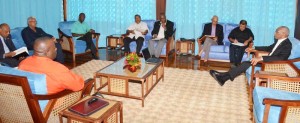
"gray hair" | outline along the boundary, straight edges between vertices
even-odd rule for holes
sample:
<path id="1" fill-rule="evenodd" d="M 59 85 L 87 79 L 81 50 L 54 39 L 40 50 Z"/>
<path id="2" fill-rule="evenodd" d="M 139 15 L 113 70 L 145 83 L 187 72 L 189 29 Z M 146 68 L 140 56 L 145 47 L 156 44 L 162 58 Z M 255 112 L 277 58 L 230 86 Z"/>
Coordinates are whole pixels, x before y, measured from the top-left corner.
<path id="1" fill-rule="evenodd" d="M 28 16 L 27 23 L 29 23 L 29 21 L 34 20 L 32 19 L 36 20 L 36 18 L 32 16 L 30 16 L 29 18 Z"/>
<path id="2" fill-rule="evenodd" d="M 282 30 L 282 33 L 286 34 L 287 38 L 289 35 L 290 31 L 288 27 L 286 26 L 281 26 L 277 28 L 279 29 L 277 30 Z"/>
<path id="3" fill-rule="evenodd" d="M 216 18 L 218 19 L 218 16 L 214 15 L 211 19 Z"/>

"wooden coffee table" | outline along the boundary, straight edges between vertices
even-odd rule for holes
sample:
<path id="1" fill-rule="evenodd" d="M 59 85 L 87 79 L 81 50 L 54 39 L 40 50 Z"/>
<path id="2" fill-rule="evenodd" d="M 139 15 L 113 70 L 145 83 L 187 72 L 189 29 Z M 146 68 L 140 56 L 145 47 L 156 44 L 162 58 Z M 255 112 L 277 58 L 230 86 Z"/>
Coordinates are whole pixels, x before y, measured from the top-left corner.
<path id="1" fill-rule="evenodd" d="M 118 101 L 114 101 L 106 99 L 102 99 L 109 102 L 109 105 L 108 105 L 101 109 L 95 112 L 88 116 L 82 116 L 78 114 L 72 112 L 68 110 L 69 106 L 67 109 L 62 110 L 59 114 L 60 123 L 63 123 L 63 117 L 67 118 L 67 122 L 69 123 L 74 122 L 95 123 L 93 122 L 106 123 L 123 123 L 123 116 L 122 103 Z M 92 96 L 88 96 L 75 103 L 74 105 L 91 97 Z"/>
<path id="2" fill-rule="evenodd" d="M 162 78 L 163 81 L 164 77 L 164 63 L 162 59 L 159 63 L 153 64 L 147 64 L 143 58 L 141 58 L 141 64 L 142 62 L 141 69 L 139 69 L 133 73 L 126 69 L 123 69 L 125 57 L 124 57 L 119 60 L 108 66 L 100 70 L 95 73 L 95 79 L 99 79 L 98 87 L 95 86 L 95 91 L 104 94 L 118 96 L 135 99 L 142 100 L 142 106 L 144 106 L 144 99 Z M 141 88 L 140 93 L 139 95 L 134 95 L 128 92 L 130 92 L 134 91 L 132 87 L 128 85 L 132 83 L 135 84 L 139 84 L 142 86 L 138 86 Z"/>

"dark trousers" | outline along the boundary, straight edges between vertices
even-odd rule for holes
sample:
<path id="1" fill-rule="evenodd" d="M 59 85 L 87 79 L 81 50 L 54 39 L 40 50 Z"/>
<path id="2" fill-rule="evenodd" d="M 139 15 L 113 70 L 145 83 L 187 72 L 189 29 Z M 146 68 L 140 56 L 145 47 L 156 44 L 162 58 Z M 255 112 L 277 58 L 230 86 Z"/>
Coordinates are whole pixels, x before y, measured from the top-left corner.
<path id="1" fill-rule="evenodd" d="M 129 37 L 125 37 L 123 41 L 124 41 L 124 48 L 126 49 L 124 49 L 126 53 L 130 52 L 130 47 L 129 46 L 132 41 L 135 41 L 137 46 L 136 47 L 136 53 L 139 54 L 143 45 L 144 39 L 143 37 L 138 37 L 136 40 L 134 36 L 132 39 Z"/>
<path id="2" fill-rule="evenodd" d="M 241 63 L 242 64 L 234 68 L 231 68 L 228 72 L 230 76 L 230 77 L 232 80 L 236 77 L 242 73 L 246 72 L 247 69 L 251 66 L 252 66 L 250 61 L 245 61 Z M 262 65 L 260 64 L 255 65 L 259 67 Z"/>
<path id="3" fill-rule="evenodd" d="M 80 37 L 76 40 L 82 40 L 86 42 L 86 47 L 87 45 L 86 50 L 89 49 L 91 50 L 92 54 L 93 57 L 97 57 L 97 51 L 95 46 L 92 40 L 92 33 L 91 32 L 87 32 L 86 34 L 81 37 Z"/>
<path id="4" fill-rule="evenodd" d="M 229 53 L 230 63 L 238 64 L 241 63 L 246 47 L 242 47 L 234 45 L 230 45 Z"/>
<path id="5" fill-rule="evenodd" d="M 57 50 L 57 55 L 55 59 L 55 61 L 59 62 L 60 63 L 64 63 L 64 55 L 62 49 L 62 47 L 60 43 L 55 43 Z"/>
<path id="6" fill-rule="evenodd" d="M 14 58 L 3 58 L 5 59 L 0 59 L 0 62 L 5 63 L 4 65 L 8 65 L 10 67 L 17 67 L 18 66 L 20 61 Z"/>

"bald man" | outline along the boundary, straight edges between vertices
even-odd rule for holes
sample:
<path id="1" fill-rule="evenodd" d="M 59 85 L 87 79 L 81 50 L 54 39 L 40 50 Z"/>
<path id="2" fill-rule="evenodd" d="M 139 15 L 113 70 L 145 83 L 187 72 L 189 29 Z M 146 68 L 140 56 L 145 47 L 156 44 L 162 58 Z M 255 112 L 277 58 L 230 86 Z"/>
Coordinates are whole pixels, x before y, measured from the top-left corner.
<path id="1" fill-rule="evenodd" d="M 20 64 L 18 63 L 24 58 L 18 59 L 12 58 L 16 53 L 14 52 L 12 52 L 16 50 L 16 48 L 13 43 L 11 39 L 10 30 L 10 28 L 8 24 L 4 23 L 0 25 L 0 62 L 4 63 L 9 66 L 12 67 L 16 67 Z"/>
<path id="2" fill-rule="evenodd" d="M 204 58 L 204 62 L 207 62 L 209 55 L 211 45 L 223 45 L 223 37 L 224 39 L 223 26 L 219 24 L 218 23 L 218 16 L 214 15 L 211 20 L 213 22 L 206 24 L 205 24 L 201 37 L 201 38 L 205 36 L 214 37 L 212 38 L 205 38 L 204 45 L 203 42 L 203 41 L 198 40 L 198 44 L 199 50 L 198 55 L 195 56 L 195 58 L 200 60 L 201 56 L 202 53 L 205 52 Z M 203 47 L 201 47 L 201 46 L 203 43 Z"/>
<path id="3" fill-rule="evenodd" d="M 49 94 L 56 93 L 62 91 L 66 89 L 74 91 L 78 91 L 82 89 L 84 86 L 84 82 L 83 78 L 77 75 L 72 72 L 66 67 L 63 65 L 55 61 L 53 61 L 56 57 L 56 51 L 57 49 L 53 38 L 46 37 L 43 37 L 36 39 L 34 45 L 34 55 L 27 58 L 20 63 L 19 68 L 19 69 L 36 73 L 44 74 L 46 75 L 47 87 L 47 91 Z"/>
<path id="4" fill-rule="evenodd" d="M 289 32 L 289 28 L 285 26 L 281 26 L 277 28 L 274 35 L 275 39 L 275 41 L 272 45 L 268 46 L 263 46 L 252 48 L 248 48 L 244 51 L 249 52 L 256 50 L 261 51 L 265 51 L 269 52 L 269 55 L 267 56 L 258 57 L 254 58 L 249 61 L 247 61 L 243 62 L 240 66 L 233 68 L 232 68 L 227 72 L 221 73 L 217 71 L 213 70 L 210 70 L 210 75 L 222 86 L 224 85 L 226 81 L 230 79 L 232 81 L 233 81 L 235 77 L 236 77 L 247 70 L 251 65 L 251 64 L 255 65 L 259 62 L 261 61 L 266 62 L 282 60 L 287 60 L 290 55 L 292 47 L 292 45 L 289 39 L 288 40 Z"/>

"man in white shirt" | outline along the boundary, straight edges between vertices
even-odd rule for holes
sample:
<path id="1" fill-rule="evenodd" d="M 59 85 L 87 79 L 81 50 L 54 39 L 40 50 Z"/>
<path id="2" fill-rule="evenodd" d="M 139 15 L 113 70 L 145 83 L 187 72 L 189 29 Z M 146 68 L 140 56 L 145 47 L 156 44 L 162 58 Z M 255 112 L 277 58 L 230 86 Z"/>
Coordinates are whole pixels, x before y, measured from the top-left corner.
<path id="1" fill-rule="evenodd" d="M 150 53 L 151 56 L 154 57 L 159 58 L 159 57 L 161 53 L 162 49 L 167 41 L 169 37 L 171 37 L 173 35 L 174 31 L 173 32 L 174 23 L 166 19 L 166 17 L 164 13 L 161 13 L 160 16 L 160 21 L 155 22 L 153 30 L 151 34 L 152 34 L 153 39 L 149 40 L 149 44 L 148 49 Z M 154 45 L 155 41 L 157 41 L 157 45 L 155 49 Z"/>
<path id="2" fill-rule="evenodd" d="M 4 23 L 0 25 L 0 62 L 4 63 L 9 66 L 12 67 L 17 67 L 19 63 L 22 59 L 24 59 L 23 57 L 19 59 L 11 58 L 17 53 L 13 52 L 13 51 L 17 50 L 16 49 L 11 39 L 10 32 L 10 28 L 8 24 Z"/>
<path id="3" fill-rule="evenodd" d="M 248 61 L 243 62 L 240 66 L 233 68 L 232 68 L 227 72 L 222 73 L 214 70 L 210 70 L 210 75 L 222 86 L 224 85 L 226 81 L 230 79 L 232 81 L 233 81 L 235 77 L 236 77 L 247 70 L 252 64 L 255 65 L 259 62 L 261 61 L 266 62 L 282 60 L 287 60 L 290 55 L 292 47 L 292 45 L 289 39 L 288 40 L 289 32 L 289 28 L 285 26 L 281 26 L 277 28 L 274 35 L 275 39 L 275 41 L 272 45 L 268 46 L 265 46 L 255 47 L 255 49 L 251 48 L 248 48 L 244 51 L 249 52 L 255 50 L 262 51 L 266 51 L 271 53 L 267 56 L 256 57 Z"/>
<path id="4" fill-rule="evenodd" d="M 143 45 L 144 39 L 145 39 L 145 35 L 147 34 L 149 29 L 148 28 L 147 24 L 145 22 L 141 22 L 141 18 L 139 14 L 135 15 L 135 22 L 129 26 L 126 32 L 127 36 L 127 37 L 124 38 L 124 47 L 125 53 L 130 53 L 130 51 L 129 44 L 133 41 L 135 41 L 137 46 L 136 47 L 136 53 L 139 54 Z"/>

